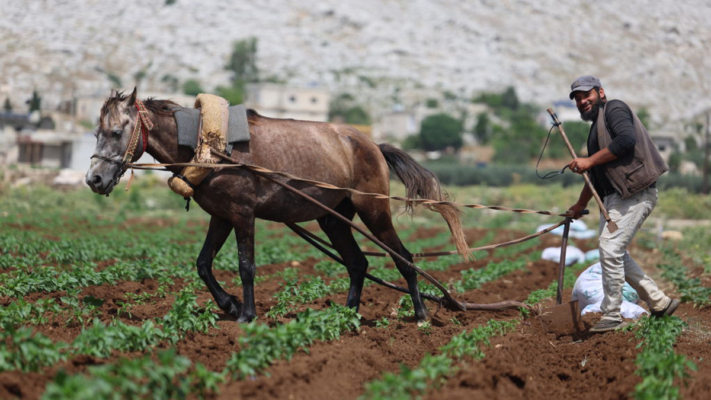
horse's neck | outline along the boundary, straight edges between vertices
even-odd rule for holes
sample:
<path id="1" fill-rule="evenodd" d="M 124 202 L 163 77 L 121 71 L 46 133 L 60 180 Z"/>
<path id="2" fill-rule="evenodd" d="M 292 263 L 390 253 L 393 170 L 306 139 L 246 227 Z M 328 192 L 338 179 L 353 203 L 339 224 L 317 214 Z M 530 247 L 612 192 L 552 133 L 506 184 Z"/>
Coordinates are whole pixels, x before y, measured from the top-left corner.
<path id="1" fill-rule="evenodd" d="M 173 118 L 169 117 L 155 118 L 154 128 L 149 134 L 147 153 L 154 157 L 159 163 L 168 164 L 189 162 L 192 157 L 190 150 L 178 148 L 177 129 Z M 174 172 L 179 172 L 183 167 L 167 167 Z"/>

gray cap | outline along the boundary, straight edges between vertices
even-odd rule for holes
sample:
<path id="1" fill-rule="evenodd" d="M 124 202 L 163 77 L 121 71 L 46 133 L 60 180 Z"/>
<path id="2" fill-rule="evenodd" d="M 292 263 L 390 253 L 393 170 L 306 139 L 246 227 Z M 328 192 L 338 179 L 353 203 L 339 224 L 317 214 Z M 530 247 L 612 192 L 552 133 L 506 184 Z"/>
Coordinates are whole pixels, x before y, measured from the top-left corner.
<path id="1" fill-rule="evenodd" d="M 575 92 L 580 91 L 588 91 L 596 87 L 602 87 L 601 83 L 599 79 L 591 75 L 584 75 L 575 80 L 571 85 L 570 99 L 573 99 Z"/>

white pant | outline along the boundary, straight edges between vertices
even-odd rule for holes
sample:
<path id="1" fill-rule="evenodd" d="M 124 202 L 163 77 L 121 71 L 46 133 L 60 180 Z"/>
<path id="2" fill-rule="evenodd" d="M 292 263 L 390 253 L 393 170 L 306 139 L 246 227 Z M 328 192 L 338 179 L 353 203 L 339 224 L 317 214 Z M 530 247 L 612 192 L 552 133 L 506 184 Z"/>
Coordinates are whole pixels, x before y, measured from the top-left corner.
<path id="1" fill-rule="evenodd" d="M 617 225 L 619 229 L 612 233 L 608 230 L 605 220 L 601 213 L 599 245 L 602 274 L 604 298 L 601 305 L 604 320 L 622 321 L 620 310 L 622 302 L 622 288 L 626 280 L 638 293 L 641 299 L 646 302 L 651 311 L 660 311 L 667 307 L 671 299 L 665 295 L 630 256 L 627 249 L 639 229 L 656 205 L 658 198 L 657 188 L 648 188 L 623 200 L 617 193 L 608 195 L 604 199 L 604 204 L 611 218 Z"/>

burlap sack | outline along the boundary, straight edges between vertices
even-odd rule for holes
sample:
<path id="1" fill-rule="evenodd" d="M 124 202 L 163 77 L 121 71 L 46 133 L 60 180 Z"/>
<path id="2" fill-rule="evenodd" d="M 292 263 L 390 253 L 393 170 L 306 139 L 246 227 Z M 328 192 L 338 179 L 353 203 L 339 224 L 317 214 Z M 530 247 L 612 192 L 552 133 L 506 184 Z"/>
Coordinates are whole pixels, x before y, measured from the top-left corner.
<path id="1" fill-rule="evenodd" d="M 226 145 L 226 137 L 228 129 L 229 117 L 229 102 L 221 97 L 209 94 L 199 94 L 196 99 L 195 107 L 201 109 L 200 133 L 195 155 L 191 161 L 197 163 L 218 163 L 219 159 L 211 154 L 210 148 L 224 149 Z M 197 187 L 212 170 L 211 168 L 191 167 L 185 167 L 181 173 L 193 187 Z M 180 178 L 172 177 L 168 180 L 169 187 L 175 192 L 184 197 L 192 197 L 194 193 L 193 188 Z"/>

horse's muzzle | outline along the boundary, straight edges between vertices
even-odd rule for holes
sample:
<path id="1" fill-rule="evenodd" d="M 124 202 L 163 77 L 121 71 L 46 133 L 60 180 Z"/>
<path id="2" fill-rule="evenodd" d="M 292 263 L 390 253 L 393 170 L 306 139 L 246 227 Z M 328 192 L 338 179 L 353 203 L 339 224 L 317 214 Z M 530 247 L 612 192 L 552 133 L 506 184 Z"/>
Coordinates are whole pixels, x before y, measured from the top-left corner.
<path id="1" fill-rule="evenodd" d="M 112 191 L 115 185 L 115 182 L 113 178 L 109 178 L 103 177 L 98 174 L 91 175 L 87 174 L 87 176 L 85 180 L 87 184 L 92 190 L 94 192 L 98 194 L 107 195 Z"/>

